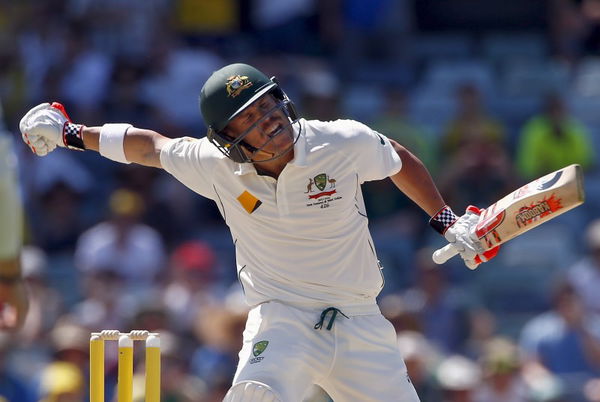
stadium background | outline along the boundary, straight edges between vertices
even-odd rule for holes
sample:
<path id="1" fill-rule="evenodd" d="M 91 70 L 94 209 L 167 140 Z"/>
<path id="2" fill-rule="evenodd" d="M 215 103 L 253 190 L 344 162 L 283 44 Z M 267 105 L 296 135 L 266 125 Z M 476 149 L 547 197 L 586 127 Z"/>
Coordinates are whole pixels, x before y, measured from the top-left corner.
<path id="1" fill-rule="evenodd" d="M 159 330 L 163 335 L 163 396 L 165 401 L 218 401 L 223 397 L 234 370 L 246 310 L 237 286 L 232 241 L 215 207 L 159 170 L 114 164 L 94 154 L 59 150 L 44 158 L 35 157 L 19 140 L 18 120 L 32 106 L 44 101 L 61 100 L 75 121 L 91 125 L 120 121 L 153 129 L 172 137 L 205 135 L 196 100 L 203 82 L 212 71 L 229 62 L 246 61 L 277 77 L 304 117 L 321 119 L 352 118 L 368 124 L 415 151 L 429 167 L 447 200 L 458 211 L 470 203 L 485 206 L 532 178 L 560 167 L 542 155 L 560 155 L 553 159 L 585 166 L 587 204 L 505 246 L 497 259 L 472 273 L 455 260 L 438 269 L 430 261 L 431 250 L 444 242 L 426 226 L 427 217 L 387 182 L 365 184 L 365 193 L 374 239 L 385 270 L 386 284 L 380 298 L 383 311 L 394 324 L 414 382 L 424 401 L 600 401 L 600 358 L 600 332 L 595 316 L 600 310 L 600 228 L 597 224 L 600 189 L 596 158 L 600 150 L 600 10 L 595 0 L 530 0 L 518 2 L 463 0 L 107 0 L 100 2 L 84 0 L 0 1 L 0 86 L 5 134 L 14 136 L 27 215 L 23 267 L 32 291 L 31 311 L 21 336 L 0 335 L 0 395 L 10 401 L 85 400 L 87 391 L 88 337 L 90 330 L 110 328 Z M 548 133 L 549 114 L 562 122 L 560 131 L 578 138 L 579 143 L 533 141 L 535 135 Z M 107 350 L 109 396 L 116 377 L 116 351 Z"/>

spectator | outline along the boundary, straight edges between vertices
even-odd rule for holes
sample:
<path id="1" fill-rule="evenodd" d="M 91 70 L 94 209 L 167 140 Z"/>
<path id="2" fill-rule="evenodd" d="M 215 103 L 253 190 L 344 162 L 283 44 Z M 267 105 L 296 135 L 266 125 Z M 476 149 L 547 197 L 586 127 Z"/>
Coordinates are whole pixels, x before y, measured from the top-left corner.
<path id="1" fill-rule="evenodd" d="M 438 157 L 437 153 L 438 147 L 431 134 L 411 120 L 407 109 L 408 94 L 405 90 L 398 88 L 388 88 L 385 94 L 383 111 L 373 120 L 372 126 L 375 130 L 395 140 L 419 157 L 427 167 L 432 175 L 436 175 Z M 393 190 L 393 184 L 388 181 L 379 181 L 364 184 L 364 191 L 365 202 L 368 208 L 370 219 L 375 222 L 381 220 L 384 224 L 389 221 L 392 216 L 401 217 L 405 220 L 415 216 L 415 209 L 410 200 Z M 406 227 L 411 225 L 410 221 L 403 224 Z M 385 197 L 381 197 L 382 192 L 389 195 Z"/>
<path id="2" fill-rule="evenodd" d="M 152 51 L 150 55 L 151 67 L 143 78 L 140 87 L 140 94 L 150 109 L 154 119 L 159 121 L 171 135 L 186 134 L 201 127 L 202 121 L 198 113 L 198 95 L 203 83 L 222 63 L 222 58 L 210 49 L 204 48 L 195 48 L 182 43 L 181 39 L 167 31 L 158 36 L 152 47 Z"/>
<path id="3" fill-rule="evenodd" d="M 34 102 L 46 94 L 46 80 L 50 74 L 60 62 L 65 50 L 67 39 L 67 24 L 62 20 L 49 16 L 51 10 L 35 10 L 27 14 L 25 27 L 14 34 L 18 39 L 20 57 L 28 84 L 26 88 L 29 102 Z"/>
<path id="4" fill-rule="evenodd" d="M 566 275 L 568 281 L 574 289 L 587 312 L 596 314 L 600 314 L 600 295 L 598 291 L 600 284 L 600 218 L 591 222 L 586 229 L 585 237 L 587 248 L 587 253 L 567 271 Z"/>
<path id="5" fill-rule="evenodd" d="M 487 342 L 484 348 L 484 355 L 482 356 L 481 363 L 483 374 L 483 383 L 477 389 L 475 393 L 474 400 L 478 402 L 526 402 L 528 399 L 528 391 L 520 375 L 520 364 L 519 355 L 517 347 L 509 338 L 497 337 Z"/>
<path id="6" fill-rule="evenodd" d="M 236 367 L 236 362 L 239 346 L 242 342 L 241 336 L 248 311 L 236 311 L 223 306 L 214 306 L 200 311 L 195 324 L 195 334 L 201 345 L 196 349 L 191 357 L 191 366 L 193 373 L 205 381 L 210 389 L 219 394 L 221 399 L 225 396 Z"/>
<path id="7" fill-rule="evenodd" d="M 472 143 L 484 144 L 495 149 L 504 149 L 506 142 L 506 134 L 503 125 L 496 119 L 491 117 L 484 104 L 481 93 L 475 84 L 467 82 L 458 87 L 456 94 L 458 108 L 457 115 L 450 121 L 442 139 L 442 156 L 450 160 L 465 146 Z"/>
<path id="8" fill-rule="evenodd" d="M 183 329 L 192 329 L 195 318 L 204 307 L 217 304 L 220 298 L 217 294 L 216 277 L 216 268 L 217 260 L 213 249 L 206 243 L 199 241 L 189 241 L 181 245 L 171 253 L 169 273 L 170 279 L 165 288 L 162 296 L 169 315 Z"/>
<path id="9" fill-rule="evenodd" d="M 60 180 L 51 184 L 47 190 L 40 194 L 38 201 L 39 210 L 36 210 L 41 216 L 32 223 L 35 230 L 35 236 L 34 240 L 35 244 L 47 252 L 56 255 L 65 253 L 70 255 L 76 247 L 77 240 L 84 228 L 84 223 L 83 214 L 74 215 L 72 211 L 80 209 L 82 205 L 83 194 L 79 192 L 64 181 Z"/>
<path id="10" fill-rule="evenodd" d="M 544 109 L 541 113 L 530 118 L 523 127 L 519 140 L 517 151 L 517 165 L 520 175 L 527 180 L 535 178 L 574 163 L 578 163 L 585 169 L 589 169 L 594 162 L 593 147 L 586 129 L 577 119 L 569 114 L 562 98 L 556 94 L 550 94 L 545 98 Z"/>
<path id="11" fill-rule="evenodd" d="M 118 272 L 111 268 L 104 268 L 99 270 L 90 272 L 83 275 L 81 284 L 83 299 L 72 307 L 71 311 L 77 318 L 77 320 L 88 327 L 102 329 L 122 328 L 127 321 L 130 304 L 125 289 L 123 277 Z"/>
<path id="12" fill-rule="evenodd" d="M 54 328 L 50 331 L 49 335 L 54 359 L 57 361 L 62 361 L 70 363 L 74 365 L 84 373 L 89 366 L 89 341 L 90 333 L 87 328 L 78 323 L 71 315 L 65 315 L 58 320 Z"/>
<path id="13" fill-rule="evenodd" d="M 465 208 L 470 204 L 482 206 L 490 205 L 514 189 L 514 182 L 511 161 L 507 150 L 504 128 L 499 122 L 489 116 L 483 105 L 479 92 L 475 86 L 470 84 L 466 84 L 458 89 L 459 112 L 455 119 L 450 123 L 447 131 L 442 140 L 442 156 L 447 162 L 444 170 L 440 175 L 440 183 L 441 191 L 451 203 L 459 208 Z"/>
<path id="14" fill-rule="evenodd" d="M 33 243 L 49 254 L 50 259 L 60 253 L 72 254 L 75 248 L 77 239 L 87 224 L 87 220 L 83 210 L 85 198 L 91 189 L 93 180 L 89 170 L 73 155 L 55 155 L 45 160 L 33 160 L 23 167 L 25 174 L 30 177 L 29 212 L 33 234 Z M 73 211 L 82 211 L 74 215 Z"/>
<path id="15" fill-rule="evenodd" d="M 340 83 L 336 75 L 326 66 L 308 62 L 303 66 L 303 70 L 300 74 L 302 83 L 301 98 L 300 103 L 302 106 L 303 113 L 311 118 L 325 120 L 334 120 L 338 117 L 339 107 Z"/>
<path id="16" fill-rule="evenodd" d="M 84 376 L 80 369 L 74 364 L 66 362 L 54 362 L 42 371 L 42 385 L 40 402 L 71 402 L 80 401 L 85 398 L 85 383 Z"/>
<path id="17" fill-rule="evenodd" d="M 141 96 L 141 91 L 140 86 L 145 74 L 147 73 L 147 68 L 144 67 L 140 61 L 136 63 L 125 60 L 118 60 L 113 71 L 109 93 L 110 93 L 103 107 L 103 111 L 109 121 L 131 121 L 138 124 L 148 120 L 151 115 Z"/>
<path id="18" fill-rule="evenodd" d="M 23 276 L 29 288 L 29 310 L 23 326 L 20 332 L 20 338 L 23 343 L 31 347 L 38 342 L 43 342 L 49 332 L 56 323 L 57 320 L 65 311 L 64 301 L 59 293 L 51 285 L 48 281 L 47 262 L 47 254 L 41 249 L 34 246 L 24 246 L 21 253 L 21 263 L 23 271 Z"/>
<path id="19" fill-rule="evenodd" d="M 415 314 L 422 327 L 423 333 L 431 343 L 445 353 L 459 353 L 468 337 L 468 320 L 467 307 L 464 299 L 460 293 L 448 286 L 445 273 L 434 264 L 430 257 L 431 253 L 429 249 L 424 249 L 417 253 L 417 276 L 416 285 L 403 293 L 403 299 L 408 309 Z"/>
<path id="20" fill-rule="evenodd" d="M 337 52 L 336 57 L 342 69 L 348 71 L 348 66 L 367 62 L 378 61 L 397 62 L 405 58 L 410 51 L 409 44 L 411 32 L 413 28 L 412 15 L 412 2 L 401 0 L 392 1 L 384 0 L 374 0 L 367 2 L 356 0 L 347 0 L 342 2 L 320 2 L 322 20 L 322 38 L 331 43 L 333 50 Z M 392 43 L 388 41 L 393 38 Z"/>
<path id="21" fill-rule="evenodd" d="M 475 362 L 467 358 L 460 355 L 451 355 L 443 360 L 437 369 L 436 376 L 438 383 L 443 395 L 441 401 L 446 402 L 474 402 L 474 391 L 480 382 L 481 376 L 481 370 Z"/>
<path id="22" fill-rule="evenodd" d="M 189 369 L 189 363 L 186 352 L 185 344 L 181 338 L 167 329 L 160 329 L 161 357 L 161 400 L 173 402 L 186 402 L 207 401 L 206 396 L 208 389 L 206 385 L 202 379 L 192 375 Z M 144 365 L 139 364 L 134 371 L 133 384 L 133 402 L 141 402 L 145 401 L 144 389 L 145 381 Z"/>
<path id="23" fill-rule="evenodd" d="M 398 345 L 407 366 L 408 374 L 418 394 L 422 401 L 437 401 L 442 399 L 434 377 L 434 368 L 441 356 L 435 346 L 424 336 L 420 333 L 412 331 L 403 331 L 398 334 Z"/>
<path id="24" fill-rule="evenodd" d="M 154 35 L 165 23 L 173 7 L 170 1 L 166 0 L 106 0 L 100 3 L 86 0 L 70 0 L 67 12 L 70 20 L 80 21 L 86 25 L 86 31 L 89 35 L 91 44 L 95 47 L 103 49 L 108 55 L 126 57 L 133 60 L 138 59 L 147 54 L 154 44 Z"/>
<path id="25" fill-rule="evenodd" d="M 71 23 L 69 33 L 66 37 L 65 51 L 60 60 L 60 64 L 55 66 L 54 73 L 60 72 L 60 76 L 55 77 L 60 80 L 60 93 L 61 99 L 70 104 L 77 105 L 77 113 L 85 114 L 89 118 L 95 118 L 98 106 L 106 99 L 113 67 L 113 61 L 102 52 L 97 50 L 90 44 L 85 27 Z M 83 92 L 87 96 L 80 96 Z"/>
<path id="26" fill-rule="evenodd" d="M 7 363 L 7 355 L 16 343 L 17 338 L 11 338 L 11 336 L 6 333 L 0 333 L 0 401 L 4 398 L 5 401 L 13 401 L 32 402 L 36 400 L 30 391 L 31 387 L 29 383 L 25 381 L 25 379 L 13 373 L 10 367 Z"/>
<path id="27" fill-rule="evenodd" d="M 255 47 L 256 51 L 265 51 L 273 53 L 297 53 L 301 54 L 314 53 L 318 45 L 312 20 L 316 12 L 316 0 L 291 0 L 284 3 L 267 0 L 252 0 L 251 4 L 250 19 L 255 33 L 253 36 L 256 40 Z"/>
<path id="28" fill-rule="evenodd" d="M 143 291 L 153 284 L 163 267 L 164 259 L 164 248 L 160 233 L 138 221 L 144 209 L 144 204 L 142 198 L 132 191 L 122 189 L 116 191 L 111 195 L 109 203 L 110 218 L 89 229 L 80 236 L 75 254 L 75 262 L 79 269 L 85 274 L 106 270 L 114 270 L 123 278 L 126 289 Z"/>
<path id="29" fill-rule="evenodd" d="M 524 354 L 524 362 L 526 371 L 537 366 L 556 375 L 566 384 L 567 390 L 575 396 L 580 395 L 584 382 L 600 374 L 600 322 L 598 317 L 589 314 L 584 311 L 581 302 L 572 286 L 567 283 L 561 281 L 555 290 L 553 296 L 553 309 L 535 317 L 526 323 L 521 333 L 520 344 Z"/>
<path id="30" fill-rule="evenodd" d="M 373 120 L 372 127 L 379 132 L 395 140 L 399 143 L 405 146 L 421 159 L 426 166 L 434 176 L 437 170 L 438 155 L 437 142 L 431 133 L 411 120 L 408 108 L 409 96 L 409 92 L 405 89 L 394 87 L 386 89 L 381 113 Z"/>

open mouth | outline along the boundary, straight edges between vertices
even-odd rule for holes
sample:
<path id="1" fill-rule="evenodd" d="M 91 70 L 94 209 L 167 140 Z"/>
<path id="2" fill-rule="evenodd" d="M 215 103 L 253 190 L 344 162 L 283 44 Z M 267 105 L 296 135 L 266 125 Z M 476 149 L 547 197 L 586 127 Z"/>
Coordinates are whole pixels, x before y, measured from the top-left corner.
<path id="1" fill-rule="evenodd" d="M 283 129 L 284 128 L 282 124 L 278 123 L 275 123 L 271 125 L 265 130 L 265 133 L 271 138 L 272 138 L 279 134 Z"/>

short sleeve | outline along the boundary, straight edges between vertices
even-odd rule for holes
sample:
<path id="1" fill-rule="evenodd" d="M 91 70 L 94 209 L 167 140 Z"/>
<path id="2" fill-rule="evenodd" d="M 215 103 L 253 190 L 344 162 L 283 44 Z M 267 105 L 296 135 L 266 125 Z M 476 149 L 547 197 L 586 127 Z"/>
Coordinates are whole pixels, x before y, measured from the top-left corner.
<path id="1" fill-rule="evenodd" d="M 165 144 L 161 150 L 160 157 L 160 161 L 163 169 L 169 173 L 182 183 L 193 191 L 207 198 L 212 199 L 216 198 L 211 178 L 212 165 L 210 162 L 210 153 L 207 147 L 210 146 L 206 139 L 197 139 L 189 137 L 183 137 L 171 140 Z"/>
<path id="2" fill-rule="evenodd" d="M 386 136 L 375 131 L 363 124 L 355 121 L 344 121 L 347 138 L 346 144 L 356 167 L 360 182 L 380 180 L 390 176 L 400 171 L 402 164 L 401 159 Z"/>

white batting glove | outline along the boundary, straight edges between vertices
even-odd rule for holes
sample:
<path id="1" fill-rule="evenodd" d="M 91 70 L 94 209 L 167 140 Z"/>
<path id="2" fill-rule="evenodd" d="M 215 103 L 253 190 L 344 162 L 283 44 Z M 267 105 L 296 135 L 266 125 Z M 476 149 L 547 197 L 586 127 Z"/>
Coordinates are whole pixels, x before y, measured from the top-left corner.
<path id="1" fill-rule="evenodd" d="M 476 226 L 479 221 L 480 209 L 473 206 L 469 206 L 465 214 L 451 222 L 450 216 L 456 217 L 449 207 L 446 207 L 432 218 L 430 222 L 440 219 L 440 214 L 446 215 L 441 220 L 445 225 L 441 232 L 450 243 L 434 252 L 433 257 L 434 262 L 441 264 L 445 262 L 454 255 L 459 254 L 468 268 L 473 270 L 477 268 L 482 262 L 486 262 L 495 257 L 499 249 L 499 246 L 485 251 L 481 243 L 475 233 Z M 431 224 L 437 230 L 441 228 L 441 224 Z"/>
<path id="2" fill-rule="evenodd" d="M 43 103 L 29 110 L 21 120 L 19 125 L 23 140 L 30 148 L 33 152 L 39 156 L 44 156 L 58 147 L 67 147 L 71 149 L 84 150 L 83 141 L 81 135 L 83 126 L 72 123 L 63 106 L 59 103 Z"/>

